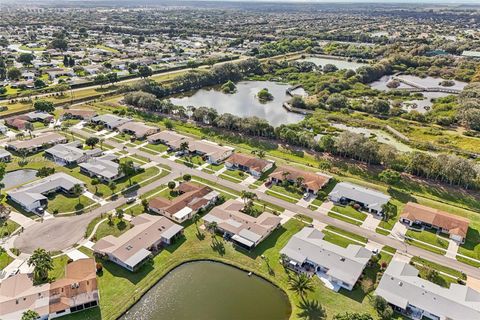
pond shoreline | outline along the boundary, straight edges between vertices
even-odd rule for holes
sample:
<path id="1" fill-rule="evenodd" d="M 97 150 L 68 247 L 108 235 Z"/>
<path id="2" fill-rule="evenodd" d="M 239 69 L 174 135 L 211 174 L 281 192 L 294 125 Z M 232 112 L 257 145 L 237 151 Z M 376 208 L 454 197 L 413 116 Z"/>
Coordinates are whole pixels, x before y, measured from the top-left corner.
<path id="1" fill-rule="evenodd" d="M 135 301 L 131 304 L 119 315 L 114 319 L 119 319 L 126 315 L 137 303 L 158 284 L 178 268 L 188 264 L 200 262 L 207 262 L 221 264 L 228 267 L 234 268 L 240 271 L 247 273 L 252 273 L 252 275 L 257 277 L 271 285 L 272 285 L 281 292 L 281 294 L 285 296 L 288 303 L 289 315 L 289 319 L 291 319 L 292 313 L 292 302 L 286 290 L 285 290 L 278 284 L 272 281 L 263 275 L 255 271 L 236 264 L 236 262 L 232 261 L 226 261 L 214 258 L 200 258 L 198 259 L 192 259 L 183 261 L 173 266 L 168 270 L 150 286 L 143 291 L 138 298 L 134 297 Z"/>

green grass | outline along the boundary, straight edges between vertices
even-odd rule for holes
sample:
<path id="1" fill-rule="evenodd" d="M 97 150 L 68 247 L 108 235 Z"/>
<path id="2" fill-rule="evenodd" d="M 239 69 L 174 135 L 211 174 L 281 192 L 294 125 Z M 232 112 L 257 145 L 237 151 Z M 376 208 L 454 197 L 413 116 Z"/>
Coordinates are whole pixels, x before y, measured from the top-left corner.
<path id="1" fill-rule="evenodd" d="M 326 226 L 324 230 L 328 230 L 343 235 L 347 237 L 358 241 L 366 244 L 368 241 L 369 240 L 365 237 L 363 237 L 354 233 L 350 232 L 334 226 L 329 226 Z"/>
<path id="2" fill-rule="evenodd" d="M 458 255 L 457 254 L 456 258 L 459 262 L 463 262 L 464 263 L 475 267 L 480 268 L 480 262 L 473 261 L 471 260 Z"/>
<path id="3" fill-rule="evenodd" d="M 301 220 L 306 223 L 311 223 L 313 222 L 313 218 L 310 217 L 303 214 L 296 214 L 295 216 L 296 218 Z"/>
<path id="4" fill-rule="evenodd" d="M 166 145 L 160 144 L 148 144 L 143 147 L 143 148 L 152 150 L 157 152 L 160 153 L 164 152 L 168 150 L 168 147 Z"/>
<path id="5" fill-rule="evenodd" d="M 249 175 L 242 171 L 238 170 L 226 170 L 219 176 L 229 176 L 234 178 L 237 182 L 242 181 L 248 177 Z"/>
<path id="6" fill-rule="evenodd" d="M 383 251 L 393 254 L 392 255 L 396 253 L 397 250 L 394 248 L 389 246 L 385 246 L 382 248 L 382 252 Z"/>
<path id="7" fill-rule="evenodd" d="M 449 244 L 447 240 L 443 239 L 439 236 L 433 231 L 428 230 L 418 231 L 413 230 L 409 230 L 406 232 L 406 236 L 413 238 L 417 240 L 422 241 L 441 248 L 446 249 L 447 249 Z"/>
<path id="8" fill-rule="evenodd" d="M 420 257 L 414 256 L 416 257 L 412 257 L 411 261 L 415 262 L 413 263 L 418 263 L 436 270 L 440 272 L 443 272 L 451 276 L 451 277 L 458 278 L 466 280 L 466 275 L 461 272 L 457 270 L 425 259 Z"/>
<path id="9" fill-rule="evenodd" d="M 53 270 L 49 271 L 49 278 L 50 280 L 59 279 L 65 276 L 65 267 L 69 258 L 65 255 L 64 255 L 54 258 L 53 259 L 53 266 L 54 266 Z"/>
<path id="10" fill-rule="evenodd" d="M 458 283 L 458 279 L 466 280 L 466 276 L 458 271 L 444 266 L 424 259 L 419 257 L 413 257 L 411 260 L 419 271 L 420 278 L 428 280 L 433 282 L 443 287 L 449 288 L 451 283 Z M 428 279 L 429 270 L 434 270 L 438 272 L 438 276 L 433 279 Z"/>
<path id="11" fill-rule="evenodd" d="M 301 199 L 303 195 L 303 193 L 292 185 L 285 187 L 281 185 L 278 185 L 272 184 L 269 189 L 273 191 L 292 198 L 296 199 L 297 201 Z"/>
<path id="12" fill-rule="evenodd" d="M 61 193 L 57 193 L 53 198 L 49 198 L 47 208 L 46 210 L 50 213 L 58 212 L 59 213 L 67 213 L 76 211 L 80 211 L 86 208 L 95 203 L 95 202 L 85 196 L 81 195 L 80 198 L 67 195 Z"/>
<path id="13" fill-rule="evenodd" d="M 2 223 L 4 224 L 0 226 L 0 238 L 3 237 L 8 236 L 14 232 L 14 231 L 20 227 L 21 226 L 12 220 L 8 220 Z"/>
<path id="14" fill-rule="evenodd" d="M 119 236 L 131 228 L 131 226 L 130 222 L 126 221 L 123 219 L 121 220 L 116 217 L 114 217 L 111 224 L 108 220 L 108 219 L 100 224 L 96 231 L 95 236 L 94 236 L 96 240 L 98 240 L 106 236 L 111 235 L 117 237 Z"/>
<path id="15" fill-rule="evenodd" d="M 460 246 L 458 252 L 458 253 L 475 259 L 479 259 L 480 261 L 480 234 L 479 230 L 469 227 L 466 238 L 465 239 L 465 243 L 461 245 Z"/>
<path id="16" fill-rule="evenodd" d="M 351 218 L 336 214 L 332 212 L 328 212 L 328 216 L 332 217 L 339 220 L 352 224 L 359 226 L 363 223 L 352 219 Z"/>
<path id="17" fill-rule="evenodd" d="M 367 215 L 366 213 L 362 212 L 359 211 L 350 206 L 339 206 L 335 205 L 331 210 L 335 213 L 347 216 L 357 220 L 363 221 L 366 219 Z"/>
<path id="18" fill-rule="evenodd" d="M 2 270 L 7 266 L 13 261 L 13 257 L 12 259 L 7 253 L 2 251 L 1 253 L 0 251 L 0 270 Z"/>

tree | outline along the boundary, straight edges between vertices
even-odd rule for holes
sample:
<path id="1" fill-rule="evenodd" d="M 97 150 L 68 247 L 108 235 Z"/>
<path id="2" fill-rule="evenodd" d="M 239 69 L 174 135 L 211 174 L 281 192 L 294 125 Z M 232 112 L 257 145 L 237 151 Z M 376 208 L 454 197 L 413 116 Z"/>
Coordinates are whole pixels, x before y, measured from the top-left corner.
<path id="1" fill-rule="evenodd" d="M 141 203 L 143 207 L 145 212 L 148 212 L 149 210 L 149 203 L 147 199 L 143 199 L 142 198 Z"/>
<path id="2" fill-rule="evenodd" d="M 17 61 L 18 62 L 23 64 L 21 65 L 27 66 L 32 64 L 32 62 L 34 59 L 35 58 L 33 54 L 29 53 L 22 53 L 18 56 Z"/>
<path id="3" fill-rule="evenodd" d="M 312 283 L 311 278 L 302 273 L 301 273 L 289 279 L 289 288 L 301 297 L 302 301 L 305 301 L 305 297 L 308 292 L 312 292 L 314 291 L 314 287 Z"/>
<path id="4" fill-rule="evenodd" d="M 338 69 L 335 65 L 331 64 L 325 64 L 323 67 L 323 72 L 328 73 L 334 72 L 338 70 Z"/>
<path id="5" fill-rule="evenodd" d="M 184 174 L 183 176 L 183 180 L 186 181 L 190 181 L 192 177 L 191 176 L 190 174 Z"/>
<path id="6" fill-rule="evenodd" d="M 36 79 L 34 82 L 35 89 L 36 88 L 42 88 L 46 86 L 45 82 L 44 81 L 40 79 Z"/>
<path id="7" fill-rule="evenodd" d="M 194 213 L 192 216 L 192 220 L 194 223 L 197 230 L 198 233 L 198 223 L 200 220 L 200 215 L 198 213 Z"/>
<path id="8" fill-rule="evenodd" d="M 109 72 L 106 76 L 108 82 L 112 84 L 116 83 L 117 81 L 118 83 L 118 74 L 114 72 L 110 73 Z"/>
<path id="9" fill-rule="evenodd" d="M 187 141 L 185 141 L 181 143 L 179 149 L 182 153 L 187 153 L 189 150 L 189 142 Z"/>
<path id="10" fill-rule="evenodd" d="M 263 88 L 257 93 L 257 97 L 260 102 L 264 103 L 270 101 L 272 101 L 274 98 L 272 94 L 271 94 L 267 88 Z"/>
<path id="11" fill-rule="evenodd" d="M 401 177 L 400 173 L 391 169 L 387 169 L 385 170 L 384 170 L 378 175 L 379 179 L 388 184 L 395 184 L 401 181 Z"/>
<path id="12" fill-rule="evenodd" d="M 388 303 L 383 297 L 376 295 L 375 295 L 372 301 L 372 304 L 379 316 L 382 320 L 390 320 L 393 315 L 393 311 L 389 304 Z"/>
<path id="13" fill-rule="evenodd" d="M 45 100 L 37 100 L 36 102 L 35 100 L 34 106 L 35 110 L 49 113 L 53 112 L 55 109 L 54 105 L 52 102 Z"/>
<path id="14" fill-rule="evenodd" d="M 169 119 L 165 119 L 164 122 L 165 126 L 168 130 L 172 130 L 174 126 L 173 122 Z"/>
<path id="15" fill-rule="evenodd" d="M 55 38 L 57 39 L 52 40 L 49 45 L 50 48 L 59 49 L 61 50 L 66 51 L 68 47 L 68 43 L 65 39 L 61 38 Z"/>
<path id="16" fill-rule="evenodd" d="M 7 78 L 11 80 L 17 80 L 19 79 L 21 75 L 21 71 L 17 68 L 15 67 L 11 67 L 13 68 L 8 69 L 7 74 Z"/>
<path id="17" fill-rule="evenodd" d="M 36 311 L 30 310 L 26 310 L 28 311 L 23 312 L 21 319 L 22 320 L 35 320 L 41 317 L 40 316 Z"/>
<path id="18" fill-rule="evenodd" d="M 40 282 L 46 280 L 48 277 L 48 272 L 53 270 L 53 261 L 49 252 L 42 248 L 37 248 L 30 257 L 27 262 L 29 266 L 34 266 L 34 276 L 36 281 Z"/>
<path id="19" fill-rule="evenodd" d="M 81 199 L 80 195 L 82 194 L 84 190 L 83 186 L 79 184 L 75 184 L 72 189 L 71 192 L 75 197 L 78 197 L 78 201 L 80 205 L 81 203 Z"/>
<path id="20" fill-rule="evenodd" d="M 93 149 L 94 146 L 100 142 L 98 141 L 100 141 L 98 137 L 95 137 L 91 136 L 93 137 L 89 137 L 85 140 L 85 144 Z"/>
<path id="21" fill-rule="evenodd" d="M 147 66 L 143 65 L 138 68 L 138 72 L 141 77 L 144 78 L 150 77 L 153 73 L 151 69 Z"/>
<path id="22" fill-rule="evenodd" d="M 175 181 L 169 181 L 167 185 L 170 190 L 171 190 L 175 189 L 176 185 Z"/>
<path id="23" fill-rule="evenodd" d="M 116 188 L 117 187 L 115 182 L 114 181 L 110 181 L 108 185 L 108 187 L 111 191 L 113 194 Z"/>
<path id="24" fill-rule="evenodd" d="M 92 186 L 96 187 L 95 188 L 95 194 L 99 193 L 98 192 L 98 185 L 100 184 L 100 180 L 96 177 L 94 177 L 91 182 Z"/>
<path id="25" fill-rule="evenodd" d="M 132 175 L 135 174 L 136 170 L 134 163 L 132 160 L 128 160 L 120 164 L 120 170 L 124 175 L 128 177 L 130 186 L 132 185 L 131 180 Z"/>
<path id="26" fill-rule="evenodd" d="M 123 38 L 122 41 L 122 45 L 123 43 L 126 47 L 129 43 L 130 45 L 131 40 L 130 38 Z"/>
<path id="27" fill-rule="evenodd" d="M 347 98 L 343 95 L 338 93 L 332 93 L 328 98 L 326 102 L 327 106 L 331 109 L 340 109 L 347 108 L 348 106 L 348 102 Z"/>
<path id="28" fill-rule="evenodd" d="M 99 74 L 95 76 L 93 81 L 95 85 L 100 85 L 101 89 L 105 83 L 106 84 L 109 80 L 104 74 L 103 74 Z"/>
<path id="29" fill-rule="evenodd" d="M 118 208 L 117 208 L 115 212 L 117 218 L 121 221 L 123 220 L 124 216 L 124 211 L 122 209 Z"/>
<path id="30" fill-rule="evenodd" d="M 217 222 L 213 221 L 208 224 L 208 228 L 212 234 L 215 234 L 218 226 Z"/>

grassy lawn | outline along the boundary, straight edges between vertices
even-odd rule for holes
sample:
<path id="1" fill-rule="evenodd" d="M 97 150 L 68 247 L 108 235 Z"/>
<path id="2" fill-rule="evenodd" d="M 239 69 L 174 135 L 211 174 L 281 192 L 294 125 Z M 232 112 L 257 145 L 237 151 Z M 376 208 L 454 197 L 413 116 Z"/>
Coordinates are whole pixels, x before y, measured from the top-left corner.
<path id="1" fill-rule="evenodd" d="M 270 190 L 287 196 L 296 199 L 297 201 L 301 199 L 303 195 L 303 193 L 292 185 L 285 187 L 281 185 L 277 185 L 273 184 L 270 186 Z"/>
<path id="2" fill-rule="evenodd" d="M 480 233 L 478 229 L 475 229 L 471 227 L 469 227 L 466 238 L 464 244 L 460 245 L 458 252 L 458 253 L 472 258 L 479 259 L 480 261 Z M 466 259 L 464 259 L 468 261 L 470 260 Z"/>
<path id="3" fill-rule="evenodd" d="M 184 234 L 185 238 L 162 251 L 153 259 L 153 263 L 145 266 L 138 272 L 132 273 L 110 262 L 102 262 L 104 266 L 103 273 L 98 277 L 101 296 L 100 303 L 100 312 L 92 311 L 85 315 L 92 319 L 115 319 L 127 308 L 138 300 L 142 294 L 170 270 L 183 262 L 198 259 L 212 259 L 231 264 L 256 273 L 266 278 L 285 290 L 292 304 L 292 319 L 301 319 L 298 314 L 302 311 L 299 307 L 300 298 L 288 289 L 288 272 L 278 263 L 280 256 L 279 251 L 291 237 L 305 225 L 297 220 L 290 220 L 282 228 L 277 230 L 250 253 L 237 250 L 229 243 L 217 237 L 217 241 L 221 250 L 216 250 L 212 246 L 213 242 L 210 233 L 204 233 L 204 237 L 198 237 L 196 227 L 192 225 L 186 227 Z M 330 320 L 337 313 L 344 312 L 347 305 L 350 312 L 360 312 L 376 315 L 370 303 L 369 295 L 361 292 L 361 288 L 355 288 L 354 292 L 336 293 L 324 287 L 320 280 L 316 277 L 312 278 L 315 291 L 308 294 L 307 299 L 318 300 L 325 309 Z M 78 319 L 75 315 L 61 319 Z M 263 254 L 267 259 L 261 259 Z"/>
<path id="4" fill-rule="evenodd" d="M 353 218 L 357 220 L 363 221 L 366 219 L 367 215 L 366 213 L 359 211 L 355 209 L 351 206 L 335 206 L 330 210 L 333 211 L 333 212 Z"/>
<path id="5" fill-rule="evenodd" d="M 7 253 L 2 251 L 1 253 L 0 251 L 0 270 L 2 270 L 13 261 L 13 257 L 12 259 Z"/>
<path id="6" fill-rule="evenodd" d="M 47 211 L 50 213 L 64 213 L 82 210 L 83 209 L 95 203 L 95 202 L 85 196 L 81 195 L 80 198 L 66 195 L 62 193 L 56 193 L 53 197 L 48 199 Z"/>
<path id="7" fill-rule="evenodd" d="M 419 270 L 419 276 L 424 279 L 429 280 L 427 276 L 430 269 L 436 270 L 438 272 L 438 276 L 432 281 L 445 288 L 449 288 L 451 283 L 457 283 L 457 279 L 466 280 L 466 275 L 457 270 L 447 267 L 425 259 L 418 257 L 413 257 L 411 260 L 414 264 Z"/>
<path id="8" fill-rule="evenodd" d="M 10 235 L 13 232 L 18 228 L 21 226 L 15 222 L 11 220 L 8 220 L 2 223 L 4 224 L 0 226 L 0 238 L 3 237 Z"/>
<path id="9" fill-rule="evenodd" d="M 242 171 L 238 170 L 225 170 L 220 176 L 220 177 L 227 176 L 233 177 L 237 182 L 242 181 L 248 177 L 249 175 L 246 173 Z"/>
<path id="10" fill-rule="evenodd" d="M 296 218 L 301 220 L 306 223 L 310 223 L 309 224 L 313 222 L 313 218 L 310 217 L 302 214 L 296 214 L 295 217 Z"/>
<path id="11" fill-rule="evenodd" d="M 290 198 L 290 197 L 283 196 L 283 195 L 276 192 L 272 192 L 272 191 L 267 189 L 265 192 L 266 194 L 283 200 L 292 203 L 297 203 L 298 201 L 298 200 Z"/>
<path id="12" fill-rule="evenodd" d="M 392 230 L 396 222 L 398 221 L 400 212 L 404 209 L 403 208 L 404 204 L 399 201 L 395 199 L 391 199 L 387 206 L 387 210 L 389 211 L 388 220 L 382 220 L 379 224 L 378 226 L 384 229 L 391 230 Z"/>
<path id="13" fill-rule="evenodd" d="M 448 246 L 448 241 L 445 240 L 436 235 L 435 233 L 427 230 L 421 231 L 407 230 L 406 236 L 410 237 L 416 240 L 422 241 L 426 243 L 431 244 L 430 245 L 426 245 L 417 241 L 406 239 L 405 241 L 410 244 L 439 254 L 444 255 Z M 429 246 L 431 245 L 435 247 Z"/>
<path id="14" fill-rule="evenodd" d="M 120 236 L 122 234 L 131 228 L 131 226 L 130 222 L 126 221 L 123 219 L 121 220 L 116 217 L 114 217 L 111 224 L 108 220 L 108 219 L 100 224 L 95 233 L 94 237 L 97 241 L 98 240 L 108 235 L 112 235 L 116 237 Z"/>
<path id="15" fill-rule="evenodd" d="M 65 267 L 68 261 L 68 256 L 64 255 L 52 259 L 54 260 L 53 261 L 53 266 L 54 266 L 53 270 L 49 271 L 49 279 L 54 280 L 54 279 L 58 279 L 64 277 L 65 273 Z"/>
<path id="16" fill-rule="evenodd" d="M 345 236 L 346 237 L 353 239 L 366 244 L 368 241 L 368 239 L 366 238 L 351 232 L 346 231 L 340 228 L 333 226 L 326 226 L 324 230 L 326 230 L 334 232 Z"/>
<path id="17" fill-rule="evenodd" d="M 168 147 L 166 145 L 162 144 L 152 144 L 150 143 L 146 145 L 143 148 L 152 150 L 157 152 L 160 153 L 164 152 L 168 150 Z"/>

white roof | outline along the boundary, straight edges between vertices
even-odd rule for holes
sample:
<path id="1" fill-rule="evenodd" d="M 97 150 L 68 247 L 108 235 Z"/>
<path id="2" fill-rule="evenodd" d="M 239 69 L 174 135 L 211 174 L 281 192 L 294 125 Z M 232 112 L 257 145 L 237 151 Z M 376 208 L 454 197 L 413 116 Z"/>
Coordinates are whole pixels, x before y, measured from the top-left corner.
<path id="1" fill-rule="evenodd" d="M 382 211 L 382 206 L 387 203 L 391 197 L 375 190 L 369 189 L 361 186 L 346 182 L 341 182 L 336 185 L 329 195 L 330 197 L 341 198 L 346 198 L 351 200 L 360 202 L 366 205 L 370 208 L 378 211 Z"/>
<path id="2" fill-rule="evenodd" d="M 187 216 L 193 211 L 192 209 L 188 207 L 184 207 L 173 215 L 175 218 L 180 220 Z"/>
<path id="3" fill-rule="evenodd" d="M 422 279 L 418 276 L 419 271 L 414 267 L 402 261 L 394 260 L 391 261 L 382 278 L 377 288 L 375 293 L 391 303 L 405 309 L 409 304 L 435 315 L 442 319 L 452 319 L 473 320 L 480 319 L 480 293 L 469 287 L 452 283 L 449 288 L 445 288 L 426 280 Z"/>

